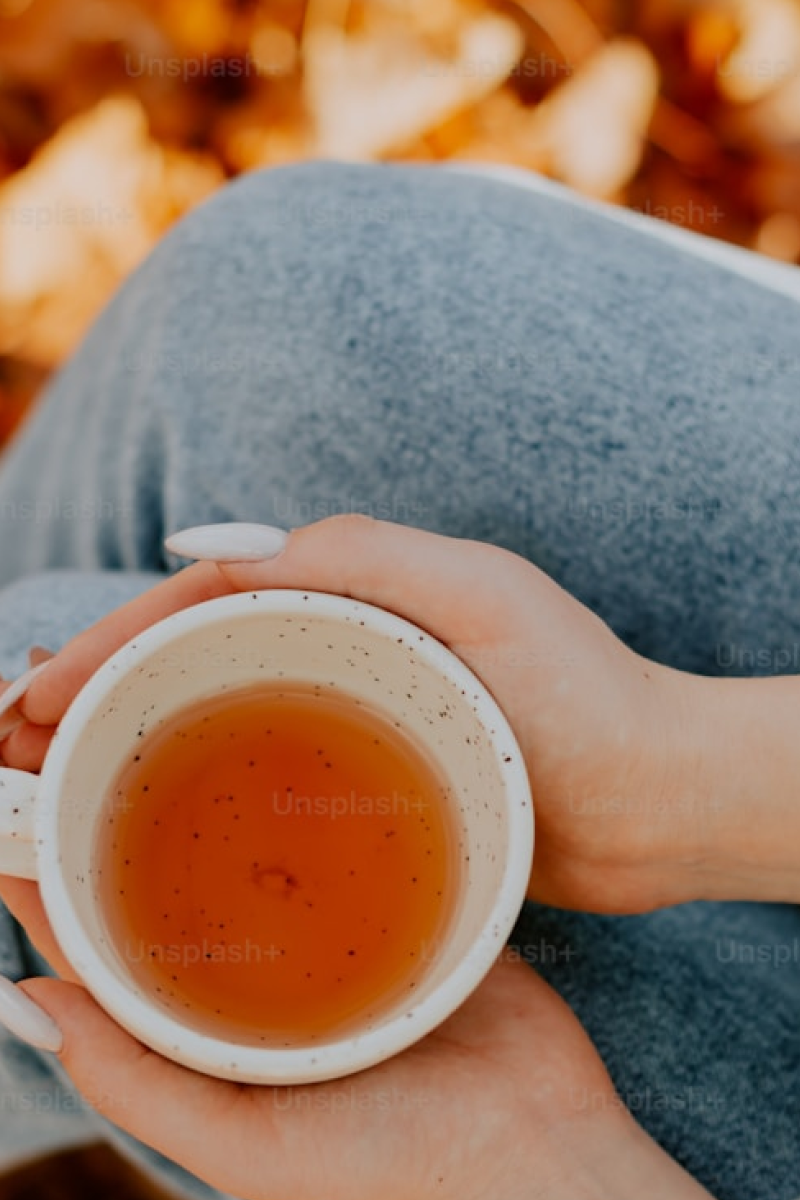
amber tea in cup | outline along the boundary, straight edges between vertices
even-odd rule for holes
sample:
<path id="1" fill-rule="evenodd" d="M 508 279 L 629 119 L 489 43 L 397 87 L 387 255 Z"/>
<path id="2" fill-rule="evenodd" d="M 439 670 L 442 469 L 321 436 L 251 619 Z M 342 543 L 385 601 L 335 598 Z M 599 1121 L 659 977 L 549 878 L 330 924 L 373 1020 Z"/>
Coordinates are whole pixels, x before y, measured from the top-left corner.
<path id="1" fill-rule="evenodd" d="M 444 929 L 458 888 L 458 861 L 445 781 L 423 750 L 395 722 L 337 688 L 283 683 L 259 686 L 190 705 L 138 746 L 113 786 L 99 847 L 108 926 L 114 944 L 141 987 L 201 1027 L 224 1026 L 227 1034 L 285 1045 L 333 1033 L 414 988 Z"/>

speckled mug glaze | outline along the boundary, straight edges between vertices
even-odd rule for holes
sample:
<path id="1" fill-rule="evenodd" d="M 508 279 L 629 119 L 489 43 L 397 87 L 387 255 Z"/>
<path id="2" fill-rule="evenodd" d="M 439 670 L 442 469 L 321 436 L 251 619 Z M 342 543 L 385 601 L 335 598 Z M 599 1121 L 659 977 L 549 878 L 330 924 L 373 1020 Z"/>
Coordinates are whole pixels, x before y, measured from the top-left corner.
<path id="1" fill-rule="evenodd" d="M 373 606 L 334 595 L 274 589 L 228 596 L 188 608 L 158 623 L 120 649 L 90 678 L 61 721 L 39 777 L 12 770 L 0 771 L 0 870 L 39 880 L 44 904 L 62 950 L 95 999 L 129 1032 L 160 1053 L 198 1071 L 244 1083 L 298 1084 L 340 1077 L 365 1068 L 398 1053 L 434 1029 L 468 997 L 496 960 L 524 900 L 533 852 L 533 815 L 527 772 L 512 731 L 494 700 L 470 670 L 439 642 L 406 621 Z M 340 688 L 392 718 L 431 755 L 448 781 L 461 860 L 461 886 L 440 952 L 421 969 L 412 1003 L 405 997 L 356 1032 L 300 1047 L 282 1048 L 224 1040 L 185 1024 L 137 985 L 106 933 L 96 873 L 95 842 L 112 783 L 138 742 L 188 704 L 253 684 L 281 679 Z"/>

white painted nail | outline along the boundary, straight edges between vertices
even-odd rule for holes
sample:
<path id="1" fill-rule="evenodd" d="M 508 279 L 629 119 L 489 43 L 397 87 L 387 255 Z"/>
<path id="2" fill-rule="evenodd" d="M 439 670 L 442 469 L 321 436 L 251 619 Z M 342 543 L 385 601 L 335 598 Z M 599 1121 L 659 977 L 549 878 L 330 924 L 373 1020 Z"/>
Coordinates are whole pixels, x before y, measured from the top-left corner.
<path id="1" fill-rule="evenodd" d="M 49 661 L 30 669 L 16 679 L 0 697 L 0 717 L 15 705 L 27 691 L 34 679 L 44 671 L 49 665 Z"/>
<path id="2" fill-rule="evenodd" d="M 276 557 L 284 549 L 289 533 L 279 528 L 262 524 L 232 522 L 221 524 L 201 526 L 178 531 L 164 540 L 166 548 L 181 557 L 222 562 L 261 561 Z"/>
<path id="3" fill-rule="evenodd" d="M 63 1034 L 51 1017 L 32 1000 L 17 985 L 0 975 L 0 1023 L 24 1042 L 41 1050 L 56 1053 L 61 1050 L 63 1043 Z"/>

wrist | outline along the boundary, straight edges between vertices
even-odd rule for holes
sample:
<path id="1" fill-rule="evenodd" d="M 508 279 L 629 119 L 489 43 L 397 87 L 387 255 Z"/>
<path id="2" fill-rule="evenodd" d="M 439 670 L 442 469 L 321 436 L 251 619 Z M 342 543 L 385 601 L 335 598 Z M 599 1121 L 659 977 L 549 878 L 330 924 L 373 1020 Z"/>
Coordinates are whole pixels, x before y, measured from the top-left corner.
<path id="1" fill-rule="evenodd" d="M 675 844 L 688 899 L 800 902 L 800 754 L 797 733 L 800 722 L 800 681 L 792 677 L 761 679 L 725 679 L 694 676 L 665 668 L 665 683 L 677 721 L 668 803 L 672 806 L 680 832 Z"/>
<path id="2" fill-rule="evenodd" d="M 650 1200 L 712 1200 L 711 1195 L 652 1139 L 637 1123 L 620 1101 L 620 1109 L 597 1129 L 596 1133 L 602 1140 L 602 1154 L 598 1154 L 594 1176 L 596 1188 L 596 1200 L 640 1200 L 644 1195 Z M 586 1200 L 595 1200 L 595 1191 L 588 1191 Z"/>
<path id="3" fill-rule="evenodd" d="M 502 1192 L 502 1200 L 576 1200 L 641 1200 L 644 1195 L 650 1200 L 712 1200 L 711 1195 L 654 1141 L 636 1122 L 618 1097 L 610 1095 L 605 1099 L 609 1106 L 603 1113 L 594 1112 L 563 1124 L 556 1131 L 559 1152 L 557 1168 L 545 1167 L 541 1152 L 518 1166 L 513 1184 L 507 1180 Z"/>

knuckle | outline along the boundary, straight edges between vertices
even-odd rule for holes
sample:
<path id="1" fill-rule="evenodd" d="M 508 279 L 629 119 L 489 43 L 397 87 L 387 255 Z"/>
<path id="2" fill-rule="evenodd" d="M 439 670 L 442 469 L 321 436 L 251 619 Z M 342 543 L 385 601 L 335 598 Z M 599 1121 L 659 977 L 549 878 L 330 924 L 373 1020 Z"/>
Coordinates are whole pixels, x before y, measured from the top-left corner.
<path id="1" fill-rule="evenodd" d="M 320 523 L 325 526 L 327 533 L 339 540 L 346 542 L 372 536 L 379 523 L 375 518 L 366 514 L 358 513 L 335 514 Z"/>

